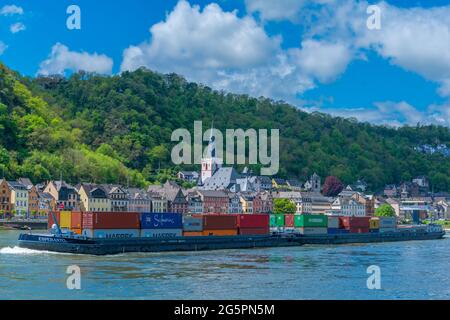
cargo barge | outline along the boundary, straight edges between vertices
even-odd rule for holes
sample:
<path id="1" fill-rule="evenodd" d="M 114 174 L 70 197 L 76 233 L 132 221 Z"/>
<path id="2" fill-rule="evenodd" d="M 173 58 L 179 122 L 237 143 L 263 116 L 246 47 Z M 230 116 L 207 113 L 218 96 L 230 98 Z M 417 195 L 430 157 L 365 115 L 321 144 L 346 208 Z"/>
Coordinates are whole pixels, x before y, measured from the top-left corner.
<path id="1" fill-rule="evenodd" d="M 303 235 L 295 233 L 289 234 L 278 234 L 255 236 L 210 236 L 188 237 L 178 237 L 167 239 L 145 238 L 113 239 L 91 239 L 80 237 L 70 237 L 54 235 L 21 234 L 19 238 L 19 247 L 36 250 L 77 254 L 102 255 L 108 255 L 135 252 L 157 252 L 180 251 L 196 251 L 230 249 L 244 249 L 259 248 L 300 246 L 308 244 L 321 245 L 333 245 L 342 244 L 387 242 L 442 239 L 446 232 L 442 230 L 431 232 L 399 232 L 352 234 L 318 235 Z"/>

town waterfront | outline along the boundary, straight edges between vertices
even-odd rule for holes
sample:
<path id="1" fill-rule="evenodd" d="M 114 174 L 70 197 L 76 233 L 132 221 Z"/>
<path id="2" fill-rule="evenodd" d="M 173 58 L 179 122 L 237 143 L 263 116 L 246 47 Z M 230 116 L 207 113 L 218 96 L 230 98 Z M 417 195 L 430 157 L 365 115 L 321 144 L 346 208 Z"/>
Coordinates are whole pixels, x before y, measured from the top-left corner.
<path id="1" fill-rule="evenodd" d="M 39 252 L 16 247 L 19 231 L 4 231 L 0 232 L 0 296 L 4 299 L 450 299 L 450 276 L 447 271 L 450 258 L 450 237 L 442 240 L 371 244 L 367 245 L 313 246 L 248 250 L 227 250 L 210 252 L 129 254 L 101 257 Z M 81 290 L 68 290 L 66 286 L 67 266 L 76 265 L 81 268 Z M 381 290 L 368 290 L 366 283 L 369 276 L 366 271 L 371 264 L 381 267 Z"/>

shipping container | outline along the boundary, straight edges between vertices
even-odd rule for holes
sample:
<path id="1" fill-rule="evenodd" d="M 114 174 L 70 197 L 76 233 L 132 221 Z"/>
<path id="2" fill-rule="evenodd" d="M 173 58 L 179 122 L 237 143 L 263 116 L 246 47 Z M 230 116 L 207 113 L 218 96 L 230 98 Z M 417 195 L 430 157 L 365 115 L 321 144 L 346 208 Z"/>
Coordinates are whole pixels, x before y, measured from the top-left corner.
<path id="1" fill-rule="evenodd" d="M 236 229 L 236 233 L 237 231 L 237 216 L 235 215 L 226 214 L 214 215 L 210 215 L 206 214 L 208 215 L 202 215 L 203 219 L 203 227 L 206 231 L 206 229 L 211 230 L 225 230 Z"/>
<path id="2" fill-rule="evenodd" d="M 380 227 L 380 220 L 377 218 L 371 218 L 369 221 L 369 228 L 372 229 L 379 229 Z"/>
<path id="3" fill-rule="evenodd" d="M 70 230 L 70 231 L 78 235 L 81 235 L 82 233 L 82 229 L 78 228 L 79 229 L 75 228 L 73 229 Z"/>
<path id="4" fill-rule="evenodd" d="M 303 214 L 301 215 L 295 215 L 295 227 L 300 228 L 327 228 L 328 226 L 328 216 L 324 215 L 311 215 Z"/>
<path id="5" fill-rule="evenodd" d="M 237 226 L 240 228 L 265 228 L 269 227 L 269 215 L 267 214 L 241 214 L 237 215 Z"/>
<path id="6" fill-rule="evenodd" d="M 48 229 L 51 229 L 55 222 L 53 217 L 54 215 L 59 225 L 60 221 L 60 212 L 49 212 L 48 217 Z"/>
<path id="7" fill-rule="evenodd" d="M 333 228 L 328 228 L 327 231 L 328 229 L 328 234 L 342 234 L 349 233 L 349 230 L 345 229 Z"/>
<path id="8" fill-rule="evenodd" d="M 189 232 L 199 232 L 203 231 L 203 219 L 200 217 L 185 216 L 184 218 L 183 216 L 183 230 Z"/>
<path id="9" fill-rule="evenodd" d="M 61 211 L 60 214 L 60 228 L 63 229 L 70 229 L 71 227 L 71 211 Z"/>
<path id="10" fill-rule="evenodd" d="M 81 229 L 82 227 L 82 213 L 80 212 L 72 212 L 71 217 L 71 229 Z"/>
<path id="11" fill-rule="evenodd" d="M 282 214 L 277 214 L 275 215 L 276 219 L 276 227 L 284 227 L 285 223 L 285 216 Z"/>
<path id="12" fill-rule="evenodd" d="M 203 236 L 203 232 L 194 232 L 184 231 L 183 234 L 183 236 L 188 236 L 186 237 L 193 236 Z"/>
<path id="13" fill-rule="evenodd" d="M 184 234 L 182 229 L 142 229 L 140 235 L 143 238 L 171 238 L 180 237 Z"/>
<path id="14" fill-rule="evenodd" d="M 288 214 L 284 216 L 285 223 L 285 227 L 292 228 L 294 227 L 294 219 L 295 221 L 294 215 L 290 214 Z"/>
<path id="15" fill-rule="evenodd" d="M 180 213 L 141 213 L 141 229 L 182 229 L 183 225 L 182 214 Z"/>
<path id="16" fill-rule="evenodd" d="M 270 233 L 269 228 L 267 227 L 262 227 L 260 228 L 240 228 L 239 230 L 239 234 L 242 235 L 266 235 Z"/>
<path id="17" fill-rule="evenodd" d="M 326 235 L 328 232 L 327 228 L 323 227 L 303 227 L 301 228 L 296 228 L 296 232 L 298 232 L 303 235 Z"/>
<path id="18" fill-rule="evenodd" d="M 203 236 L 234 236 L 238 234 L 238 230 L 236 229 L 227 229 L 229 230 L 223 229 L 219 229 L 221 230 L 205 230 L 202 232 Z"/>
<path id="19" fill-rule="evenodd" d="M 397 225 L 397 219 L 394 217 L 379 217 L 379 224 L 380 228 L 395 228 Z"/>
<path id="20" fill-rule="evenodd" d="M 135 212 L 86 212 L 82 214 L 82 223 L 83 229 L 140 229 L 140 218 L 139 213 Z"/>
<path id="21" fill-rule="evenodd" d="M 379 227 L 378 229 L 369 229 L 369 232 L 372 233 L 379 233 L 380 231 Z"/>
<path id="22" fill-rule="evenodd" d="M 335 216 L 328 216 L 328 228 L 334 229 L 338 229 L 339 227 L 339 217 Z"/>
<path id="23" fill-rule="evenodd" d="M 340 223 L 339 227 L 344 229 L 359 228 L 369 228 L 369 222 L 371 218 L 369 217 L 339 217 L 339 223 Z"/>
<path id="24" fill-rule="evenodd" d="M 277 227 L 276 220 L 276 216 L 272 214 L 271 216 L 270 214 L 270 227 L 272 228 Z"/>
<path id="25" fill-rule="evenodd" d="M 370 230 L 369 227 L 352 227 L 349 229 L 350 233 L 369 233 Z"/>
<path id="26" fill-rule="evenodd" d="M 82 234 L 84 236 L 89 238 L 112 239 L 136 238 L 140 236 L 140 230 L 138 229 L 83 229 Z"/>

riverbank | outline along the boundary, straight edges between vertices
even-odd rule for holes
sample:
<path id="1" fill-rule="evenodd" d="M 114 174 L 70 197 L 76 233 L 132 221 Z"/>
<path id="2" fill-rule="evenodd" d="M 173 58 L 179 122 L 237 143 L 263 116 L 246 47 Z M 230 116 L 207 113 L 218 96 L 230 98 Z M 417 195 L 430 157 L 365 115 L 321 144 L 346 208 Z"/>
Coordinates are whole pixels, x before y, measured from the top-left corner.
<path id="1" fill-rule="evenodd" d="M 0 219 L 0 230 L 5 229 L 10 229 L 4 226 L 12 225 L 20 227 L 28 227 L 32 229 L 33 230 L 46 230 L 47 228 L 47 219 L 26 219 L 16 220 Z"/>

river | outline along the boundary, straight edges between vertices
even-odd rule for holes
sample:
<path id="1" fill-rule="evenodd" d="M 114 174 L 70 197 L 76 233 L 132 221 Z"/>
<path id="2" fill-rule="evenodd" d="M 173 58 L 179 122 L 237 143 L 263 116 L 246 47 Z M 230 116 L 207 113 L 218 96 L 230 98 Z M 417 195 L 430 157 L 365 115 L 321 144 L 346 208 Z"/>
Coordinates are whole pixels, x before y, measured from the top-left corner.
<path id="1" fill-rule="evenodd" d="M 72 255 L 33 251 L 16 247 L 19 231 L 0 231 L 0 299 L 219 299 L 450 299 L 450 238 L 441 240 L 355 245 L 323 246 L 307 246 L 292 248 L 277 248 L 246 250 L 231 250 L 185 253 L 136 253 L 102 257 Z M 81 290 L 67 290 L 67 267 L 77 265 L 81 272 Z M 368 289 L 367 282 L 369 275 L 366 270 L 370 266 L 379 266 L 381 289 Z"/>

